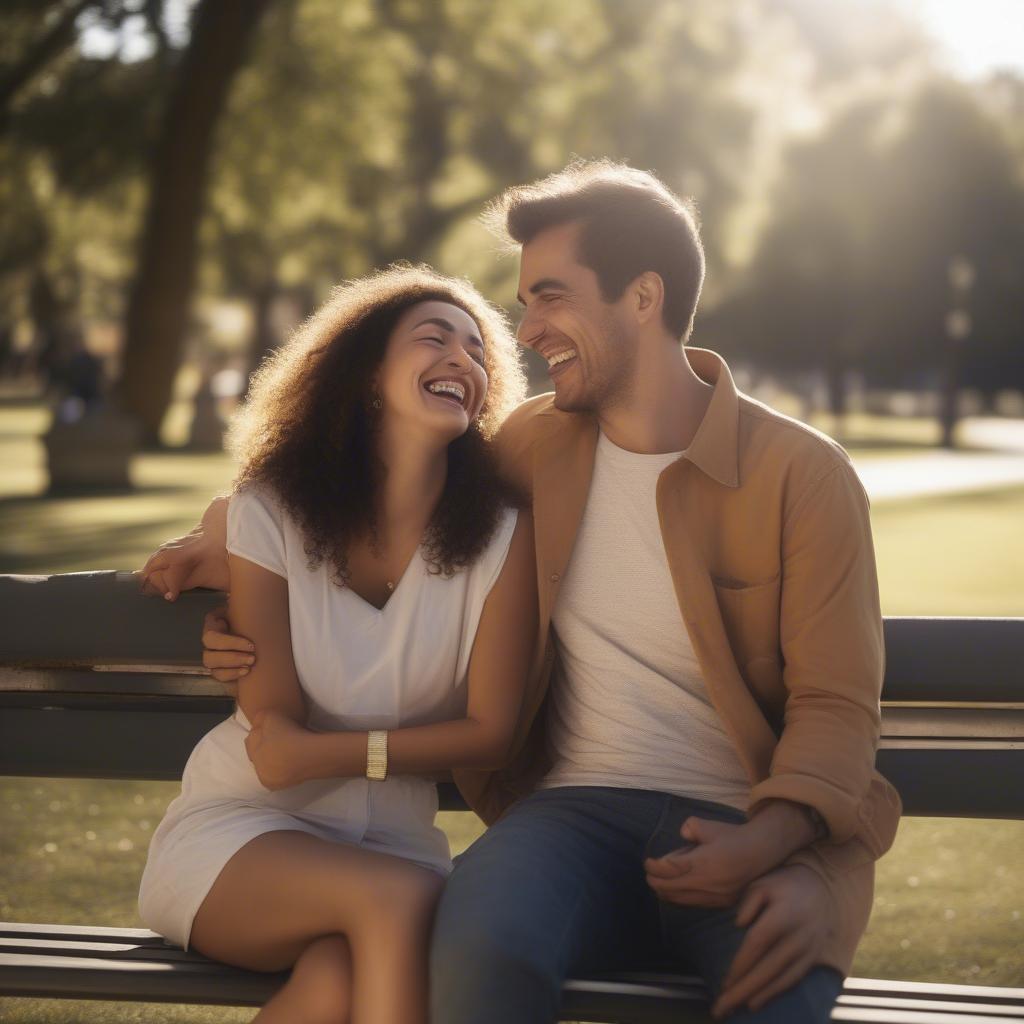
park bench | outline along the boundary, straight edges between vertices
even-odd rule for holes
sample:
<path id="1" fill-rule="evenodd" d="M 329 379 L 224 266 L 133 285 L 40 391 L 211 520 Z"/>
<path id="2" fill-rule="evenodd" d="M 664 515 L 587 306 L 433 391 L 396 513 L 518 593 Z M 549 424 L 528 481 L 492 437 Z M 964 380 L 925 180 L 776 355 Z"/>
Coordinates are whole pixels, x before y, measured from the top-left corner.
<path id="1" fill-rule="evenodd" d="M 130 573 L 98 572 L 46 577 L 0 576 L 0 774 L 21 776 L 177 780 L 196 740 L 230 713 L 233 705 L 220 686 L 200 670 L 200 626 L 204 613 L 224 600 L 209 590 L 186 593 L 174 604 L 141 596 Z M 907 815 L 1024 819 L 1024 619 L 887 618 L 887 664 L 878 768 L 899 788 Z M 241 971 L 180 950 L 148 930 L 0 922 L 0 995 L 242 1005 L 261 1005 L 286 977 Z M 1024 989 L 902 982 L 850 978 L 832 1020 L 881 1024 L 966 1024 L 1024 1019 Z M 652 964 L 649 971 L 596 975 L 566 982 L 560 1019 L 629 1024 L 707 1021 L 707 997 L 699 982 Z M 447 809 L 465 808 L 453 786 L 441 786 L 441 806 Z"/>

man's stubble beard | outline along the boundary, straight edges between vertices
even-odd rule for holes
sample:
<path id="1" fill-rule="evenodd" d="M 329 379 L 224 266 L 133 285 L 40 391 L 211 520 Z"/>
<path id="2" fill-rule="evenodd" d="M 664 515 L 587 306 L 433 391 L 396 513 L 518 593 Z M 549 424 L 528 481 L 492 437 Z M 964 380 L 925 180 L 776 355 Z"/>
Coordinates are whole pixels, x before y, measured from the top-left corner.
<path id="1" fill-rule="evenodd" d="M 576 413 L 586 413 L 599 416 L 620 404 L 632 389 L 636 370 L 636 343 L 626 335 L 612 314 L 608 314 L 601 325 L 602 345 L 600 364 L 578 398 L 565 404 L 559 403 L 556 390 L 555 406 L 562 411 Z"/>

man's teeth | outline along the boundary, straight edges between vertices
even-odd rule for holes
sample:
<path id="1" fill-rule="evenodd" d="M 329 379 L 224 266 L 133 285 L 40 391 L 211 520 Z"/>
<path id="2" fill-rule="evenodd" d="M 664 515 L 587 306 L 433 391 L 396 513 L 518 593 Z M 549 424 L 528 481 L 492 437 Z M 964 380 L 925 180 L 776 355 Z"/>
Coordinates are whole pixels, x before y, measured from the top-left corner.
<path id="1" fill-rule="evenodd" d="M 461 386 L 453 382 L 443 381 L 439 382 L 433 382 L 427 385 L 428 391 L 435 394 L 446 394 L 450 395 L 458 400 L 461 405 L 465 396 L 465 389 Z"/>
<path id="2" fill-rule="evenodd" d="M 548 357 L 548 361 L 549 367 L 553 367 L 575 357 L 576 353 L 574 349 L 567 349 Z"/>

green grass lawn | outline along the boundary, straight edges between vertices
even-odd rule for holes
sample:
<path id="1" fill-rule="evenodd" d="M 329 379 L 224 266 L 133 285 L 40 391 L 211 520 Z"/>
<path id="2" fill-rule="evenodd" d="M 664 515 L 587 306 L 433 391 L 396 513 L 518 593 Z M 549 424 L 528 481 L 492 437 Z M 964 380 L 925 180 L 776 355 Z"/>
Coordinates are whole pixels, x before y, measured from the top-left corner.
<path id="1" fill-rule="evenodd" d="M 879 863 L 874 914 L 853 970 L 858 975 L 1024 987 L 1024 823 L 937 819 L 905 819 L 893 850 Z M 77 780 L 0 779 L 0 915 L 3 919 L 138 926 L 135 898 L 150 835 L 177 789 L 176 784 Z M 0 409 L 0 572 L 43 572 L 136 567 L 160 540 L 189 528 L 209 495 L 230 483 L 230 464 L 221 456 L 149 455 L 136 466 L 137 492 L 112 498 L 38 499 L 41 463 L 34 437 L 42 422 L 37 411 Z M 873 513 L 883 604 L 885 614 L 1024 615 L 1024 487 L 980 494 L 875 505 Z M 0 999 L 0 1021 L 56 1023 L 86 1018 L 109 1021 L 228 1022 L 251 1020 L 252 1010 L 59 1002 Z M 475 819 L 468 814 L 444 814 L 441 821 L 458 852 L 480 832 Z"/>
<path id="2" fill-rule="evenodd" d="M 1024 616 L 1024 488 L 1008 488 L 985 493 L 972 493 L 888 503 L 875 503 L 872 514 L 883 613 L 892 615 Z"/>

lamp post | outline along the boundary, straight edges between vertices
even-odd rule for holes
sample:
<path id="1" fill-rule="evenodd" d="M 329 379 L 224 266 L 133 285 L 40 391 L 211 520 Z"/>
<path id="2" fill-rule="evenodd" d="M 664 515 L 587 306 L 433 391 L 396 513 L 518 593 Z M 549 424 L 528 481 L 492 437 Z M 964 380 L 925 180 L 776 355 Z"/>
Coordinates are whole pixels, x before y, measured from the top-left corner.
<path id="1" fill-rule="evenodd" d="M 957 410 L 962 348 L 972 330 L 972 319 L 967 307 L 969 294 L 975 279 L 974 265 L 964 255 L 957 255 L 950 259 L 947 273 L 950 290 L 950 308 L 945 319 L 946 342 L 945 349 L 946 354 L 940 415 L 941 435 L 941 445 L 946 448 L 954 448 L 954 432 L 957 420 Z"/>

